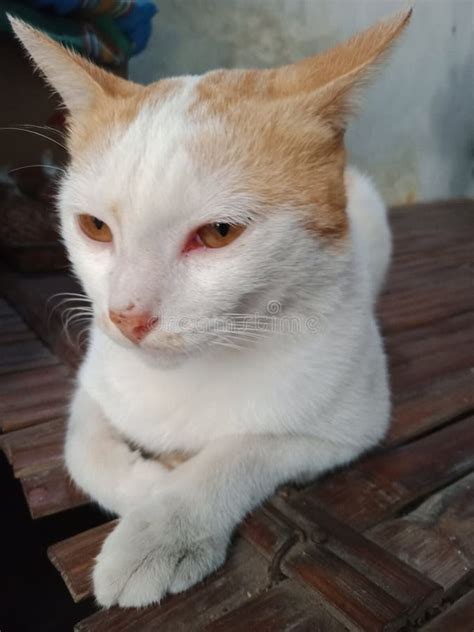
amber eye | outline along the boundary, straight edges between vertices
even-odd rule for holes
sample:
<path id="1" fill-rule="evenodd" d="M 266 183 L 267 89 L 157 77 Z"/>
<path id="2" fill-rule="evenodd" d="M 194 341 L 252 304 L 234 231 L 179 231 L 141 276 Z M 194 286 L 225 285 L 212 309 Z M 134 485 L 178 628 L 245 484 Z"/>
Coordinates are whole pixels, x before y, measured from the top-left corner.
<path id="1" fill-rule="evenodd" d="M 198 230 L 197 234 L 204 245 L 209 248 L 219 248 L 227 245 L 233 241 L 245 230 L 246 226 L 244 225 L 236 225 L 228 223 L 219 223 L 206 224 Z"/>
<path id="2" fill-rule="evenodd" d="M 81 214 L 78 219 L 79 225 L 82 231 L 90 238 L 96 241 L 105 242 L 111 242 L 113 238 L 112 233 L 108 225 L 101 220 L 93 216 L 86 214 Z"/>

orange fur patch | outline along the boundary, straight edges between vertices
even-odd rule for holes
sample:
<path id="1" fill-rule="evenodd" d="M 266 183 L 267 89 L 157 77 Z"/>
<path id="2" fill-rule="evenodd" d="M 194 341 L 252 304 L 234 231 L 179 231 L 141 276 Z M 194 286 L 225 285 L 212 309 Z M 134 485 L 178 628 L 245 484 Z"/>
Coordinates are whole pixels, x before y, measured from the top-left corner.
<path id="1" fill-rule="evenodd" d="M 165 79 L 145 87 L 125 81 L 107 73 L 103 73 L 108 77 L 107 92 L 98 95 L 90 110 L 80 115 L 76 114 L 68 119 L 68 133 L 67 142 L 69 151 L 73 157 L 77 157 L 97 140 L 103 141 L 111 131 L 129 126 L 139 113 L 148 103 L 155 102 L 159 107 L 159 102 L 169 97 L 183 86 L 183 81 L 179 78 Z M 123 82 L 128 87 L 126 91 L 123 90 Z M 114 87 L 115 79 L 118 83 Z"/>
<path id="2" fill-rule="evenodd" d="M 204 76 L 197 86 L 196 99 L 190 107 L 190 113 L 206 127 L 206 120 L 214 118 L 220 121 L 225 131 L 221 138 L 213 132 L 198 134 L 190 148 L 196 159 L 208 169 L 222 169 L 228 165 L 237 167 L 242 179 L 237 185 L 240 191 L 257 197 L 261 205 L 269 210 L 277 208 L 294 208 L 298 209 L 308 229 L 321 237 L 334 241 L 346 237 L 348 229 L 344 180 L 345 152 L 342 133 L 334 129 L 324 121 L 300 112 L 297 103 L 289 99 L 269 99 L 265 93 L 264 80 L 260 71 L 217 71 Z"/>
<path id="3" fill-rule="evenodd" d="M 412 11 L 406 11 L 381 22 L 330 51 L 278 69 L 262 70 L 222 70 L 210 72 L 199 81 L 190 113 L 198 118 L 214 117 L 221 121 L 226 131 L 225 138 L 198 138 L 194 149 L 196 156 L 212 165 L 223 167 L 226 162 L 240 165 L 244 179 L 241 187 L 259 195 L 270 208 L 292 206 L 300 209 L 309 230 L 335 242 L 346 236 L 348 229 L 344 175 L 346 157 L 343 138 L 350 106 L 349 97 L 352 90 L 364 81 L 373 65 L 390 47 L 409 21 Z"/>

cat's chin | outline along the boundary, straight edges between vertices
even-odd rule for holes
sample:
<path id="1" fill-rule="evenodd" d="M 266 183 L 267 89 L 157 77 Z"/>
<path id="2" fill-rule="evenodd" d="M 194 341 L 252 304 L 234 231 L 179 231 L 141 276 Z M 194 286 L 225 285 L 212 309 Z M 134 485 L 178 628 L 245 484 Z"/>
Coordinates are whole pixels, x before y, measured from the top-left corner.
<path id="1" fill-rule="evenodd" d="M 166 368 L 173 368 L 178 367 L 190 359 L 200 354 L 200 349 L 198 348 L 174 349 L 141 345 L 133 348 L 134 352 L 140 356 L 144 362 L 153 367 Z"/>

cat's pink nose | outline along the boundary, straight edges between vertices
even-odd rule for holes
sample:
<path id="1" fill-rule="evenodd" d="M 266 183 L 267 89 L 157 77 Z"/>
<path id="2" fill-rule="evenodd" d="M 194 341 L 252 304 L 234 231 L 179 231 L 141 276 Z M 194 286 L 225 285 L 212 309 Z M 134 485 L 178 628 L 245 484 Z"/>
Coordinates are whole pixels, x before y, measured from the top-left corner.
<path id="1" fill-rule="evenodd" d="M 137 313 L 129 310 L 119 311 L 109 310 L 109 315 L 110 319 L 128 339 L 137 344 L 154 328 L 158 321 L 158 318 L 147 312 L 141 313 Z"/>

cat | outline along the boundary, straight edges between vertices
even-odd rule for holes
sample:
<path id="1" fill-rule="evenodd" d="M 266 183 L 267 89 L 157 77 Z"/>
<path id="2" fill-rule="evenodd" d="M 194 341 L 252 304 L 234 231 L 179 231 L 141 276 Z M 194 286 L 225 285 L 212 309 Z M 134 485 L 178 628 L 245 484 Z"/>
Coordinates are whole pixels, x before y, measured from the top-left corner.
<path id="1" fill-rule="evenodd" d="M 104 543 L 93 572 L 94 594 L 101 606 L 144 606 L 194 585 L 224 562 L 232 533 L 245 515 L 288 481 L 305 482 L 332 468 L 348 463 L 382 441 L 389 423 L 390 405 L 386 360 L 373 309 L 389 263 L 391 243 L 385 205 L 370 179 L 346 164 L 344 137 L 355 95 L 410 20 L 411 10 L 381 22 L 328 52 L 273 70 L 215 70 L 203 75 L 164 79 L 145 88 L 105 72 L 17 19 L 10 19 L 16 35 L 68 109 L 68 145 L 71 157 L 58 197 L 61 231 L 75 272 L 92 304 L 93 320 L 87 352 L 77 378 L 65 444 L 65 462 L 73 480 L 104 508 L 121 516 L 118 525 Z M 189 457 L 175 467 L 151 457 L 178 451 Z"/>

